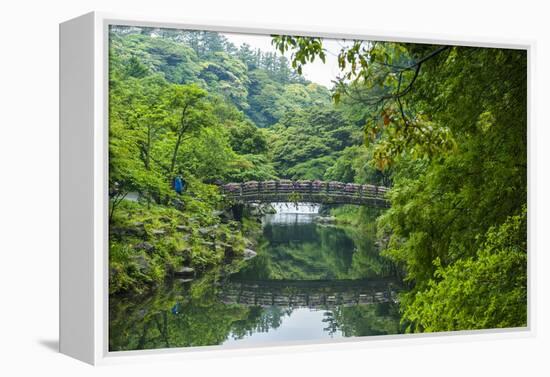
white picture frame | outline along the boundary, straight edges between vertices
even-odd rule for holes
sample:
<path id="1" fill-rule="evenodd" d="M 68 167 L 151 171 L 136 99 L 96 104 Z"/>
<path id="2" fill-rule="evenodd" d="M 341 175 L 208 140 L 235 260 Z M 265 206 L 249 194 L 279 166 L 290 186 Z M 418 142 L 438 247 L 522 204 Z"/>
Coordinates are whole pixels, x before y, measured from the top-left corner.
<path id="1" fill-rule="evenodd" d="M 459 37 L 440 38 L 436 35 L 410 34 L 360 30 L 321 30 L 306 26 L 240 24 L 227 22 L 205 23 L 195 20 L 158 19 L 106 13 L 92 12 L 60 24 L 60 352 L 91 364 L 105 364 L 140 360 L 254 355 L 276 352 L 280 353 L 310 350 L 342 349 L 375 347 L 408 342 L 421 343 L 531 337 L 535 335 L 533 270 L 534 257 L 530 247 L 528 253 L 528 324 L 527 328 L 374 337 L 370 338 L 351 338 L 323 343 L 307 343 L 249 348 L 223 348 L 219 346 L 116 352 L 108 352 L 108 111 L 108 25 L 143 26 L 257 34 L 283 34 L 337 38 L 432 43 L 467 46 L 525 49 L 528 55 L 528 146 L 530 145 L 531 113 L 531 77 L 534 43 L 530 41 L 474 39 L 465 40 Z M 532 181 L 528 167 L 528 182 Z M 531 231 L 527 238 L 531 246 Z"/>

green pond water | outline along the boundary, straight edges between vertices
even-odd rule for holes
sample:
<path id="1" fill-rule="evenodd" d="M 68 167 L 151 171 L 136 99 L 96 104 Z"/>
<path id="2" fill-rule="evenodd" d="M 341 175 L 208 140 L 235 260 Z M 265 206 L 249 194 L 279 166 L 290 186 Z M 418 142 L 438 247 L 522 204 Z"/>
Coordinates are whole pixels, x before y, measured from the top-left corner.
<path id="1" fill-rule="evenodd" d="M 262 220 L 263 233 L 257 249 L 258 255 L 252 259 L 235 261 L 211 271 L 192 281 L 175 280 L 147 296 L 135 297 L 115 297 L 111 299 L 109 311 L 109 347 L 111 351 L 216 345 L 231 347 L 251 345 L 320 341 L 347 337 L 395 334 L 400 332 L 398 306 L 396 301 L 399 283 L 392 275 L 392 265 L 378 253 L 373 234 L 363 230 L 328 226 L 318 223 L 317 213 L 280 213 L 264 216 Z"/>

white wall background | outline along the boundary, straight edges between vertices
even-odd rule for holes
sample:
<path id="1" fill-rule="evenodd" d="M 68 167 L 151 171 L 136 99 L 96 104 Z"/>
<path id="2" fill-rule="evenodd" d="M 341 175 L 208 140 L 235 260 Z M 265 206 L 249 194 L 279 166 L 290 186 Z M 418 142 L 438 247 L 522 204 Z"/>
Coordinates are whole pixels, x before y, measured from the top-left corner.
<path id="1" fill-rule="evenodd" d="M 549 293 L 549 254 L 548 191 L 549 134 L 548 127 L 550 44 L 549 12 L 542 1 L 422 1 L 398 0 L 386 1 L 314 0 L 232 1 L 105 0 L 54 1 L 6 0 L 0 3 L 0 289 L 0 375 L 59 375 L 82 376 L 94 375 L 119 376 L 123 375 L 252 376 L 366 375 L 449 376 L 484 375 L 497 376 L 546 375 L 550 374 Z M 537 288 L 537 337 L 523 339 L 443 342 L 423 341 L 416 345 L 370 347 L 366 349 L 218 359 L 94 368 L 56 353 L 58 326 L 58 23 L 92 10 L 208 20 L 248 21 L 357 28 L 402 32 L 423 32 L 443 36 L 447 35 L 518 38 L 536 40 L 533 105 L 534 109 L 530 166 L 532 175 L 530 213 Z"/>

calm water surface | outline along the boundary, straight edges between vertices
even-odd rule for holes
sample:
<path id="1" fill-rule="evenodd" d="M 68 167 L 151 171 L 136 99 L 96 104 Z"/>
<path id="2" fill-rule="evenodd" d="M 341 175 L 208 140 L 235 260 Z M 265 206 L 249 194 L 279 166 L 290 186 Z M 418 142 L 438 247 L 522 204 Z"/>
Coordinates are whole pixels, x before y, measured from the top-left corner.
<path id="1" fill-rule="evenodd" d="M 264 216 L 262 220 L 263 235 L 259 242 L 256 257 L 247 261 L 238 261 L 211 271 L 193 282 L 177 280 L 145 297 L 113 298 L 110 304 L 110 351 L 123 350 L 213 345 L 236 346 L 250 344 L 267 344 L 279 342 L 311 341 L 345 337 L 394 334 L 400 331 L 396 294 L 399 284 L 391 275 L 390 263 L 378 254 L 374 241 L 374 235 L 364 231 L 323 225 L 318 220 L 317 207 L 305 205 L 298 206 L 277 204 L 278 213 Z"/>

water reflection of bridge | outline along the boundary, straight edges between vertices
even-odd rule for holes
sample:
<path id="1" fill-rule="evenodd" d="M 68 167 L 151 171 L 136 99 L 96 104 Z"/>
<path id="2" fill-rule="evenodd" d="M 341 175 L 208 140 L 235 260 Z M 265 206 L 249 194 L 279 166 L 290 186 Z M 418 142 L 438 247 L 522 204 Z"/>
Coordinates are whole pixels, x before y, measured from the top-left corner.
<path id="1" fill-rule="evenodd" d="M 220 299 L 226 304 L 238 304 L 250 306 L 271 306 L 320 308 L 338 306 L 349 306 L 359 304 L 371 304 L 387 302 L 396 302 L 396 285 L 389 280 L 380 279 L 376 280 L 345 280 L 323 281 L 292 280 L 242 281 L 231 281 L 222 285 L 220 292 Z"/>

